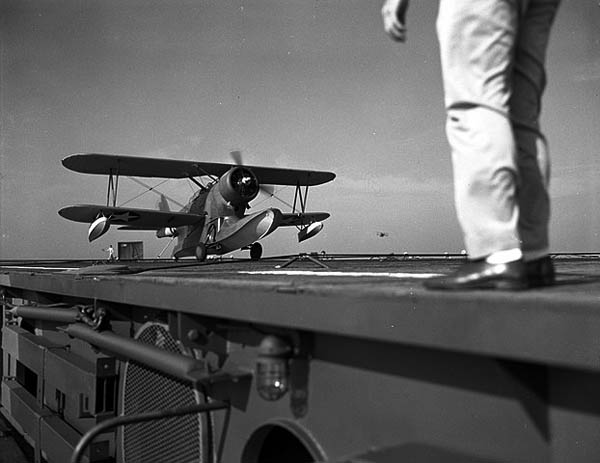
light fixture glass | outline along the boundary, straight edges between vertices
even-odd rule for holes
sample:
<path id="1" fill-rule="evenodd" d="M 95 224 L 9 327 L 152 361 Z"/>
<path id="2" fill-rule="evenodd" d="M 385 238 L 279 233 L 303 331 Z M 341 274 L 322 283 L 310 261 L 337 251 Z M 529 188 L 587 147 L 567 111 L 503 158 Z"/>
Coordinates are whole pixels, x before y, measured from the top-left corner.
<path id="1" fill-rule="evenodd" d="M 289 360 L 292 350 L 291 346 L 284 340 L 276 336 L 268 335 L 262 341 L 258 349 L 259 353 L 256 363 L 256 385 L 259 395 L 264 399 L 270 401 L 274 401 L 279 399 L 285 395 L 289 388 Z"/>

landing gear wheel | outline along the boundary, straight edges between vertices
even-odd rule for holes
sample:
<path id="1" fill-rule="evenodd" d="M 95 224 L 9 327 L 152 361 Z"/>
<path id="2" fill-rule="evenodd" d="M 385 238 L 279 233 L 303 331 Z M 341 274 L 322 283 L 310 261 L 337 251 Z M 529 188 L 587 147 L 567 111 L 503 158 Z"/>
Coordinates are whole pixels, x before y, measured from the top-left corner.
<path id="1" fill-rule="evenodd" d="M 202 262 L 206 260 L 207 254 L 207 249 L 205 244 L 201 243 L 199 244 L 198 244 L 195 251 L 196 259 L 200 262 Z"/>
<path id="2" fill-rule="evenodd" d="M 258 260 L 261 258 L 263 250 L 262 246 L 260 243 L 256 242 L 257 243 L 253 243 L 250 247 L 250 256 L 251 260 Z"/>

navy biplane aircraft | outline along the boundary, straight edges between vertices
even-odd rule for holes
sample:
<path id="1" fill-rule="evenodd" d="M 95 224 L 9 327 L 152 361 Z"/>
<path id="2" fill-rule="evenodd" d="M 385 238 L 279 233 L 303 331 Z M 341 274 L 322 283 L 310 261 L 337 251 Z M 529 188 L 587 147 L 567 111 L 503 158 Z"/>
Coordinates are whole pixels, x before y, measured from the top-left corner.
<path id="1" fill-rule="evenodd" d="M 243 165 L 238 152 L 231 152 L 236 164 L 230 164 L 102 154 L 73 154 L 61 160 L 65 167 L 76 172 L 108 175 L 108 187 L 106 205 L 79 205 L 64 207 L 58 213 L 68 220 L 90 224 L 87 236 L 90 242 L 98 238 L 108 231 L 111 225 L 117 225 L 126 230 L 155 230 L 157 237 L 177 237 L 177 244 L 173 252 L 174 259 L 193 255 L 200 261 L 205 260 L 208 254 L 224 254 L 240 249 L 249 249 L 252 260 L 262 256 L 262 247 L 258 241 L 282 226 L 294 226 L 298 228 L 298 240 L 303 241 L 318 234 L 323 226 L 322 222 L 331 214 L 324 212 L 307 212 L 305 208 L 309 187 L 329 182 L 335 178 L 335 173 L 327 172 L 251 166 Z M 191 179 L 199 188 L 180 212 L 171 212 L 163 195 L 159 204 L 159 210 L 131 208 L 116 206 L 119 176 Z M 295 187 L 294 202 L 291 213 L 284 213 L 275 207 L 247 214 L 250 202 L 257 197 L 264 185 L 286 185 Z"/>

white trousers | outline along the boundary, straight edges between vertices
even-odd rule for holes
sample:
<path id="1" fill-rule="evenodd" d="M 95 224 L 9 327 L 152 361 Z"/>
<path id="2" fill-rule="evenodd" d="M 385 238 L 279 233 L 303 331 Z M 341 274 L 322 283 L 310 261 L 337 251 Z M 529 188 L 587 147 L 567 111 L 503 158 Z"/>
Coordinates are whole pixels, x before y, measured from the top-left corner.
<path id="1" fill-rule="evenodd" d="M 466 249 L 471 258 L 479 258 L 501 250 L 521 248 L 526 258 L 535 258 L 548 252 L 548 226 L 550 211 L 548 191 L 549 161 L 546 141 L 540 130 L 539 120 L 542 94 L 545 87 L 545 58 L 551 26 L 560 0 L 441 0 L 437 23 L 447 115 L 446 130 L 452 153 L 457 217 L 463 231 Z"/>

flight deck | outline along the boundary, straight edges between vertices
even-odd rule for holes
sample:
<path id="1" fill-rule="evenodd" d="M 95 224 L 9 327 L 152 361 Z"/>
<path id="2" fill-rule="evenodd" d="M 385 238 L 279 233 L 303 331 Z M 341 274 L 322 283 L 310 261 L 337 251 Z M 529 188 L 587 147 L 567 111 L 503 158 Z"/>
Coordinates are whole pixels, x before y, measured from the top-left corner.
<path id="1" fill-rule="evenodd" d="M 82 342 L 78 356 L 96 364 L 106 358 L 118 359 L 113 374 L 118 378 L 112 415 L 126 415 L 131 362 L 161 371 L 181 384 L 192 377 L 187 363 L 174 367 L 152 355 L 163 345 L 155 337 L 153 348 L 136 356 L 135 346 L 147 326 L 164 327 L 161 336 L 172 340 L 181 359 L 195 358 L 207 371 L 191 380 L 190 390 L 197 391 L 198 381 L 223 385 L 205 392 L 211 400 L 222 400 L 230 407 L 226 419 L 217 411 L 205 412 L 209 417 L 198 432 L 205 457 L 189 461 L 260 462 L 279 454 L 282 438 L 292 454 L 282 454 L 285 461 L 445 461 L 490 462 L 513 461 L 597 461 L 600 456 L 600 398 L 600 254 L 554 254 L 558 282 L 554 287 L 513 292 L 480 290 L 448 292 L 425 290 L 423 280 L 452 271 L 465 260 L 461 255 L 330 255 L 319 253 L 265 258 L 261 260 L 218 258 L 203 262 L 159 260 L 107 262 L 75 261 L 1 261 L 0 278 L 6 318 L 3 336 L 5 363 L 2 412 L 48 461 L 59 461 L 75 449 L 76 435 L 58 447 L 51 437 L 57 433 L 39 423 L 56 414 L 82 435 L 107 417 L 96 410 L 84 424 L 75 412 L 71 421 L 55 391 L 66 392 L 58 386 L 46 394 L 39 389 L 59 382 L 36 360 L 20 349 L 27 339 L 40 352 Z M 149 434 L 134 435 L 120 430 L 106 438 L 102 457 L 92 461 L 135 461 Z M 290 368 L 287 389 L 265 400 L 260 365 L 279 362 Z M 25 397 L 23 389 L 33 396 L 29 413 L 40 418 L 28 423 L 16 399 Z M 31 386 L 32 377 L 45 377 L 44 385 Z M 168 395 L 167 388 L 155 392 Z"/>

